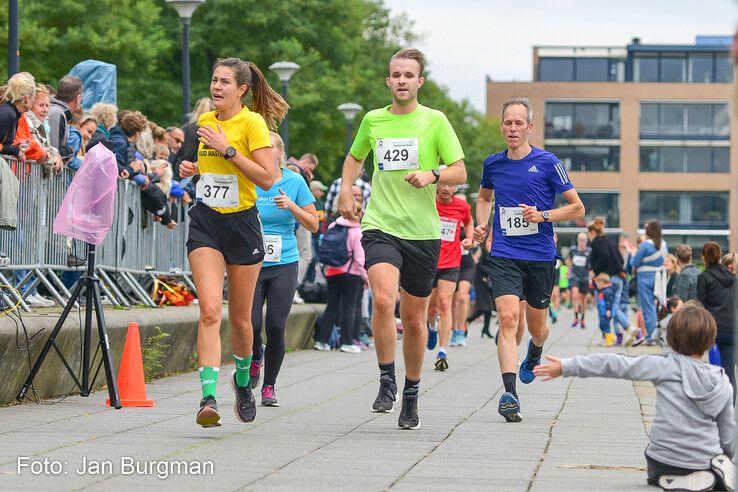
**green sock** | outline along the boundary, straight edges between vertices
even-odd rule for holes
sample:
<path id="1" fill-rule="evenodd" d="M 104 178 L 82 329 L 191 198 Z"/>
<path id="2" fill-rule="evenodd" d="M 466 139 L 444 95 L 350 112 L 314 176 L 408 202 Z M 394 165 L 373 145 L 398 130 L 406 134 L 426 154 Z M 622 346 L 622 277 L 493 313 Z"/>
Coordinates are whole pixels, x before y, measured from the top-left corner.
<path id="1" fill-rule="evenodd" d="M 219 367 L 199 367 L 199 374 L 202 388 L 203 398 L 210 396 L 215 397 L 216 393 L 217 382 L 219 371 Z"/>
<path id="2" fill-rule="evenodd" d="M 240 387 L 245 387 L 249 384 L 250 378 L 250 367 L 252 359 L 252 355 L 243 358 L 238 356 L 234 354 L 233 357 L 235 362 L 236 370 L 235 379 L 236 377 L 236 384 Z"/>

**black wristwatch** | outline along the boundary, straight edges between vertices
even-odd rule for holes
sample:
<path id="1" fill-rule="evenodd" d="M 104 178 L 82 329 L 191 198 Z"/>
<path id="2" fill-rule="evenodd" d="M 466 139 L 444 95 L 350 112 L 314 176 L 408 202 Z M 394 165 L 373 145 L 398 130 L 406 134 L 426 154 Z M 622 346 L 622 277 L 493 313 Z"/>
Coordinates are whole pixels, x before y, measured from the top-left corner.
<path id="1" fill-rule="evenodd" d="M 435 176 L 435 180 L 433 182 L 434 184 L 438 182 L 440 180 L 440 176 L 441 176 L 440 172 L 438 169 L 434 169 L 431 171 L 434 176 Z"/>
<path id="2" fill-rule="evenodd" d="M 549 222 L 550 216 L 550 212 L 548 211 L 542 211 L 542 215 L 544 222 Z"/>
<path id="3" fill-rule="evenodd" d="M 232 158 L 236 155 L 237 152 L 235 148 L 231 146 L 229 146 L 226 150 L 224 154 L 224 159 L 228 160 Z"/>

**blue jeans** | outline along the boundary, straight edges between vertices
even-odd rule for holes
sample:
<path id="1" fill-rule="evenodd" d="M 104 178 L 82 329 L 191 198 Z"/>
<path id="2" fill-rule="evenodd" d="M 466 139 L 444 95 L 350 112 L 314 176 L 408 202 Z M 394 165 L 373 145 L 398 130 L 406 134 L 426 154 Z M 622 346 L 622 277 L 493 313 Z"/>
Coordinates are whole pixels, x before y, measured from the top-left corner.
<path id="1" fill-rule="evenodd" d="M 638 296 L 639 306 L 642 312 L 647 333 L 647 339 L 651 340 L 652 334 L 655 329 L 657 321 L 657 317 L 654 292 L 655 276 L 655 272 L 638 272 L 637 276 Z"/>
<path id="2" fill-rule="evenodd" d="M 628 328 L 630 324 L 627 314 L 627 310 L 623 309 L 622 301 L 624 292 L 627 300 L 627 293 L 626 289 L 627 283 L 624 279 L 618 276 L 611 276 L 611 282 L 615 290 L 615 294 L 613 302 L 613 306 L 611 312 L 612 317 L 619 326 L 624 330 Z"/>

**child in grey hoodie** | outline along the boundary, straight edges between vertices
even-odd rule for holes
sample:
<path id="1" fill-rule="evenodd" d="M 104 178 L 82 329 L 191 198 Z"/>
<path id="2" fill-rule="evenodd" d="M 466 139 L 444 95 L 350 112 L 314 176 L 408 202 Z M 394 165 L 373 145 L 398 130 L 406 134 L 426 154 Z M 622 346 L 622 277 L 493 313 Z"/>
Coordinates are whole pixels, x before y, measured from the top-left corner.
<path id="1" fill-rule="evenodd" d="M 667 341 L 674 351 L 667 354 L 632 357 L 619 354 L 606 353 L 562 359 L 546 356 L 550 363 L 537 366 L 533 371 L 545 381 L 561 376 L 570 377 L 604 377 L 653 382 L 657 391 L 656 409 L 650 435 L 650 443 L 645 452 L 648 468 L 648 484 L 659 486 L 666 490 L 712 490 L 716 483 L 732 491 L 735 486 L 735 468 L 730 459 L 734 453 L 734 441 L 736 436 L 732 388 L 722 368 L 704 363 L 701 358 L 714 343 L 716 335 L 716 324 L 709 312 L 694 302 L 689 302 L 671 317 L 667 331 Z"/>

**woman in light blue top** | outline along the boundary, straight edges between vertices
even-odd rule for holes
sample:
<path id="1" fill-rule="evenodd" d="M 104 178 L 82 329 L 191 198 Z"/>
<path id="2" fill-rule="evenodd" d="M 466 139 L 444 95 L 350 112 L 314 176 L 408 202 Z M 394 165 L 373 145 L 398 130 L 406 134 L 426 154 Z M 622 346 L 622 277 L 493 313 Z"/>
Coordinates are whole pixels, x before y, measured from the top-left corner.
<path id="1" fill-rule="evenodd" d="M 253 357 L 250 370 L 251 388 L 258 386 L 262 364 L 265 368 L 264 380 L 261 391 L 263 406 L 279 406 L 273 389 L 285 354 L 284 332 L 297 286 L 298 261 L 299 257 L 295 232 L 298 223 L 314 234 L 318 228 L 318 219 L 313 197 L 303 177 L 285 167 L 284 144 L 278 134 L 271 132 L 271 140 L 277 172 L 277 181 L 268 192 L 257 186 L 257 205 L 262 224 L 265 253 L 264 262 L 255 288 L 252 313 L 252 322 L 254 330 L 253 347 Z M 262 346 L 262 320 L 267 330 L 267 346 Z M 267 302 L 266 316 L 263 320 L 263 304 Z"/>
<path id="2" fill-rule="evenodd" d="M 662 231 L 660 223 L 655 220 L 647 222 L 645 229 L 646 239 L 640 243 L 636 252 L 629 262 L 629 271 L 636 275 L 638 291 L 638 303 L 642 312 L 647 332 L 646 342 L 652 343 L 652 335 L 656 327 L 657 317 L 656 299 L 663 305 L 666 299 L 666 274 L 664 266 L 664 256 L 668 252 L 666 244 L 662 237 Z"/>

